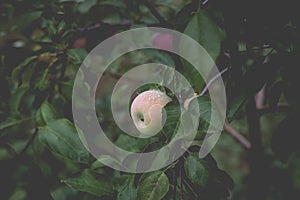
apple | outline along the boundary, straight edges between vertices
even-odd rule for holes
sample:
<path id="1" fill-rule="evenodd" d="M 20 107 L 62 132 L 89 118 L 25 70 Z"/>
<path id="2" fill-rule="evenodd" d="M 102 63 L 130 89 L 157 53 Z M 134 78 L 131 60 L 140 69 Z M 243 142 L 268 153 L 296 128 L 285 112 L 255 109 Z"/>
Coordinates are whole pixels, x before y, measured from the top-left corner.
<path id="1" fill-rule="evenodd" d="M 165 93 L 158 90 L 149 90 L 143 92 L 136 97 L 132 102 L 130 111 L 134 124 L 141 134 L 148 137 L 157 134 L 163 127 L 163 107 L 172 100 L 171 99 L 171 98 L 166 95 Z"/>

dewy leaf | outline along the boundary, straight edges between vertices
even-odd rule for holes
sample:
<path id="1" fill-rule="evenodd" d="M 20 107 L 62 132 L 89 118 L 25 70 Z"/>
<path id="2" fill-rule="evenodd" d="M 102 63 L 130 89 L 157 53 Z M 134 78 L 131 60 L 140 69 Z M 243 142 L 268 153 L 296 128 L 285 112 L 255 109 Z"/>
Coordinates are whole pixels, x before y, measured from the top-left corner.
<path id="1" fill-rule="evenodd" d="M 86 169 L 77 177 L 65 179 L 61 181 L 76 190 L 89 193 L 98 196 L 98 197 L 110 195 L 113 191 L 113 188 L 111 183 L 105 179 L 97 179 L 95 175 L 96 174 L 93 174 L 91 170 Z"/>
<path id="2" fill-rule="evenodd" d="M 37 109 L 36 117 L 36 121 L 38 125 L 44 125 L 51 121 L 51 120 L 58 119 L 59 117 L 59 115 L 53 106 L 46 101 L 45 102 L 44 101 L 38 110 Z"/>
<path id="3" fill-rule="evenodd" d="M 187 26 L 184 32 L 184 33 L 188 35 L 194 39 L 201 44 L 210 55 L 214 61 L 215 61 L 218 56 L 220 52 L 221 46 L 221 41 L 222 41 L 224 37 L 224 33 L 218 26 L 208 15 L 204 10 L 200 10 L 192 19 Z"/>
<path id="4" fill-rule="evenodd" d="M 81 142 L 77 133 L 76 129 L 72 123 L 66 119 L 58 119 L 47 122 L 46 126 L 40 128 L 39 133 L 39 138 L 41 142 L 48 146 L 50 150 L 58 154 L 77 162 L 86 163 L 89 161 L 89 153 Z"/>
<path id="5" fill-rule="evenodd" d="M 144 174 L 140 179 L 137 190 L 137 199 L 142 200 L 159 200 L 163 198 L 165 196 L 169 189 L 169 182 L 168 178 L 164 172 L 162 171 L 154 171 L 156 172 L 152 172 Z"/>
<path id="6" fill-rule="evenodd" d="M 208 168 L 204 162 L 204 161 L 199 158 L 196 154 L 190 154 L 187 158 L 184 163 L 185 172 L 187 176 L 193 183 L 198 185 L 201 187 L 202 187 L 206 186 L 208 182 L 210 177 L 210 172 L 209 174 Z"/>

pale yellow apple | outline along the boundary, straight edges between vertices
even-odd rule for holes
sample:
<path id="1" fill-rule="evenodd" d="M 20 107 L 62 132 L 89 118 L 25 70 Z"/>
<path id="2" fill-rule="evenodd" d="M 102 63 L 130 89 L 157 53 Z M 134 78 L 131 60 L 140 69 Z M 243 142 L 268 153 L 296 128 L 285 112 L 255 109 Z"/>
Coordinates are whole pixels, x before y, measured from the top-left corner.
<path id="1" fill-rule="evenodd" d="M 157 133 L 162 129 L 163 125 L 163 107 L 172 100 L 171 99 L 171 98 L 166 95 L 165 93 L 158 90 L 149 90 L 144 92 L 143 92 L 136 97 L 133 101 L 132 103 L 130 113 L 131 111 L 131 116 L 136 127 L 143 136 L 151 136 Z"/>

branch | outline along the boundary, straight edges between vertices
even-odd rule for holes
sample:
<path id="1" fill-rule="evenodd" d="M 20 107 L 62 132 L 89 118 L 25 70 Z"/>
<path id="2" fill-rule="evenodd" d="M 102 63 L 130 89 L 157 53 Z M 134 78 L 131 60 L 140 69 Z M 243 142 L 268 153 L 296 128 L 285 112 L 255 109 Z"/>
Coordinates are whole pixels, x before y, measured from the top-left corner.
<path id="1" fill-rule="evenodd" d="M 146 0 L 141 0 L 141 1 L 149 10 L 154 17 L 162 24 L 167 27 L 172 27 L 172 26 L 169 22 L 165 20 L 163 16 L 159 13 L 151 3 Z"/>
<path id="2" fill-rule="evenodd" d="M 278 106 L 274 108 L 269 106 L 269 105 L 264 106 L 257 110 L 257 111 L 259 115 L 260 116 L 264 114 L 276 112 L 288 112 L 290 110 L 290 106 L 288 104 L 284 103 L 280 103 L 277 105 Z"/>
<path id="3" fill-rule="evenodd" d="M 255 98 L 255 102 L 257 110 L 258 109 L 260 109 L 264 107 L 265 95 L 266 85 L 264 85 L 262 89 L 256 94 L 254 98 Z"/>
<path id="4" fill-rule="evenodd" d="M 180 173 L 179 171 L 180 175 L 180 199 L 183 200 L 184 200 L 183 191 L 183 183 L 182 170 L 182 166 L 180 166 Z"/>
<path id="5" fill-rule="evenodd" d="M 202 5 L 204 5 L 210 0 L 204 0 L 202 3 Z"/>
<path id="6" fill-rule="evenodd" d="M 36 127 L 34 132 L 31 136 L 23 149 L 20 154 L 25 153 L 34 140 L 38 132 L 38 127 Z"/>
<path id="7" fill-rule="evenodd" d="M 247 195 L 249 199 L 265 199 L 266 182 L 269 178 L 266 176 L 267 168 L 265 160 L 264 151 L 261 137 L 260 124 L 258 112 L 256 108 L 254 97 L 249 100 L 246 106 L 246 110 L 248 125 L 249 137 L 252 147 L 248 153 L 248 162 L 250 170 L 249 178 Z"/>
<path id="8" fill-rule="evenodd" d="M 194 99 L 199 97 L 200 96 L 204 95 L 212 84 L 213 84 L 215 80 L 224 74 L 228 69 L 229 68 L 224 68 L 226 69 L 223 69 L 220 73 L 216 75 L 211 79 L 208 82 L 206 86 L 199 95 L 194 95 L 194 96 L 189 98 L 185 100 L 184 104 L 184 108 L 187 110 L 191 101 Z"/>
<path id="9" fill-rule="evenodd" d="M 229 68 L 226 68 L 224 69 L 218 74 L 211 79 L 209 81 L 206 86 L 202 91 L 199 96 L 201 96 L 205 94 L 209 88 L 213 83 L 216 79 L 223 75 L 228 69 Z"/>
<path id="10" fill-rule="evenodd" d="M 251 144 L 246 138 L 233 128 L 227 123 L 225 123 L 224 126 L 224 130 L 230 135 L 237 141 L 246 149 L 250 149 L 251 148 Z"/>

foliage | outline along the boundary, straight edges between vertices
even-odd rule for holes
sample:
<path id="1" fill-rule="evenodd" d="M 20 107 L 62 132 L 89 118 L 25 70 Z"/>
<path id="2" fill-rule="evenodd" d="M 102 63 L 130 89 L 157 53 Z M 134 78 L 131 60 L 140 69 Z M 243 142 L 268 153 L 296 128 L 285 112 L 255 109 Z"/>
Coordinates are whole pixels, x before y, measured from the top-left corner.
<path id="1" fill-rule="evenodd" d="M 48 0 L 44 1 L 32 0 L 22 0 L 14 1 L 2 0 L 0 4 L 0 59 L 0 199 L 120 199 L 210 199 L 293 199 L 300 196 L 300 188 L 299 133 L 298 129 L 300 108 L 298 91 L 299 83 L 298 72 L 300 45 L 300 19 L 296 3 L 290 0 L 282 2 L 267 0 L 258 1 L 242 0 L 218 1 L 183 0 L 175 1 L 167 0 L 139 1 L 113 0 Z M 228 67 L 227 72 L 222 77 L 225 83 L 228 103 L 226 123 L 243 133 L 237 136 L 225 129 L 234 139 L 224 133 L 212 154 L 203 159 L 199 159 L 198 154 L 206 129 L 210 122 L 210 106 L 209 93 L 198 98 L 201 112 L 200 128 L 192 145 L 181 158 L 167 167 L 157 171 L 141 174 L 122 173 L 107 167 L 90 155 L 80 140 L 73 123 L 71 103 L 73 83 L 77 70 L 89 52 L 99 43 L 116 33 L 140 26 L 154 26 L 175 29 L 188 35 L 204 46 L 221 71 Z M 118 77 L 133 66 L 151 61 L 159 62 L 174 67 L 188 78 L 195 90 L 200 93 L 205 86 L 202 77 L 194 71 L 188 63 L 164 51 L 149 50 L 123 56 L 114 62 L 104 76 L 104 89 L 97 91 L 96 106 L 100 122 L 110 134 L 109 138 L 120 147 L 134 152 L 151 151 L 159 148 L 172 139 L 180 112 L 176 103 L 167 105 L 166 111 L 168 118 L 162 133 L 150 139 L 136 139 L 123 134 L 114 123 L 110 111 L 110 100 L 106 97 Z M 251 141 L 251 148 L 241 148 L 240 139 Z M 160 86 L 147 85 L 139 89 L 143 91 Z M 162 80 L 170 83 L 174 80 Z M 168 95 L 174 95 L 167 90 Z"/>

